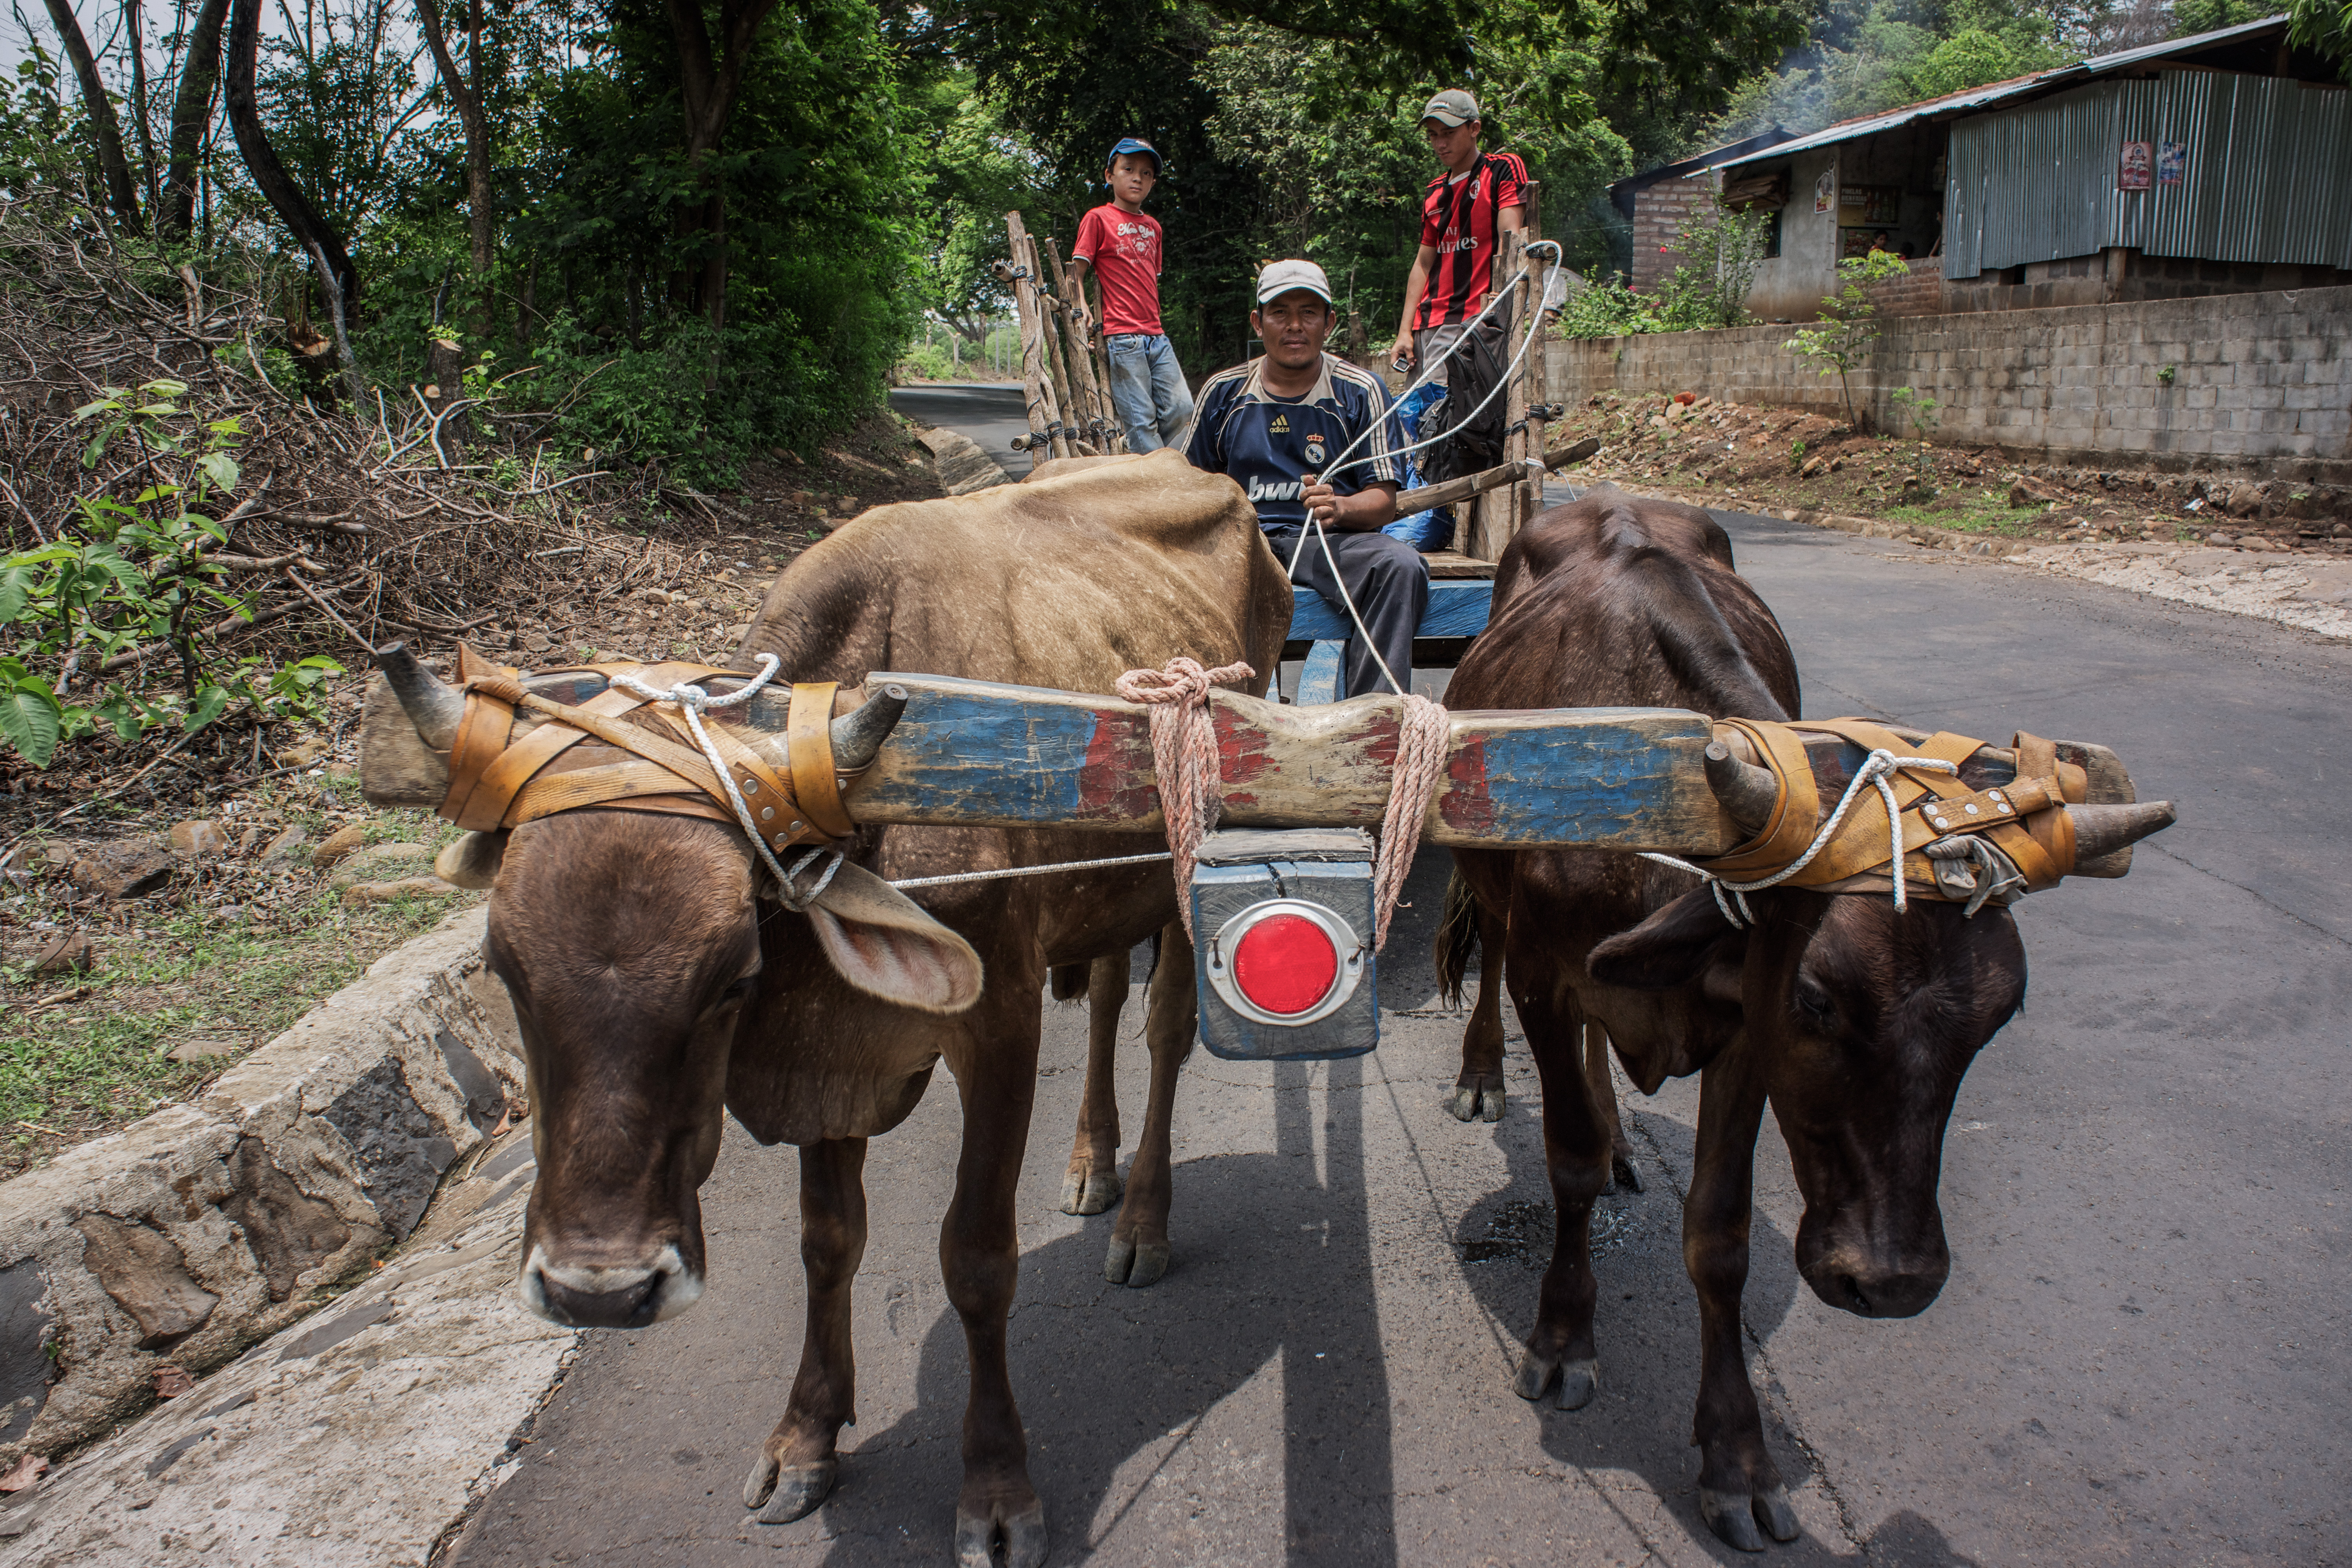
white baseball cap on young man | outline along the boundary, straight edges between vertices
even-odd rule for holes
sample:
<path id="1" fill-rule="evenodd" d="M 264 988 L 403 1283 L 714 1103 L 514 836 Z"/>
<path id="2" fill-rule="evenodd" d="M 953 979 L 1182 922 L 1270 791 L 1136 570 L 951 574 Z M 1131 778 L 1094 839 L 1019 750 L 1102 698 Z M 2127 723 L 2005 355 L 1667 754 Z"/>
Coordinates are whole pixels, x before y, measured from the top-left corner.
<path id="1" fill-rule="evenodd" d="M 1449 129 L 1481 120 L 1480 110 L 1473 95 L 1464 89 L 1445 89 L 1434 95 L 1424 107 L 1423 121 L 1434 119 Z"/>
<path id="2" fill-rule="evenodd" d="M 1325 270 L 1311 261 L 1294 258 L 1275 261 L 1266 266 L 1258 276 L 1255 299 L 1261 306 L 1287 292 L 1303 289 L 1317 295 L 1328 304 L 1337 305 Z"/>

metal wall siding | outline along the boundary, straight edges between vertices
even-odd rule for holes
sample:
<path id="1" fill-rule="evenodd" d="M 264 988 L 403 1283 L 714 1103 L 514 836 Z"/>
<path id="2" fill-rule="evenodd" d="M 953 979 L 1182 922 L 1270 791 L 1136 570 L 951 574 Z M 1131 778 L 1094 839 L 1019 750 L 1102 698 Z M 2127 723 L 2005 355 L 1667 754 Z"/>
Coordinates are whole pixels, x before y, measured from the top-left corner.
<path id="1" fill-rule="evenodd" d="M 2110 246 L 2140 248 L 2145 254 L 2227 262 L 2315 264 L 2352 268 L 2352 91 L 2305 87 L 2289 79 L 2200 71 L 2172 71 L 2159 79 L 2099 83 L 2020 109 L 1962 119 L 1950 128 L 1944 276 L 1965 279 L 1987 270 L 2095 254 Z M 2121 144 L 2127 140 L 2186 144 L 2183 182 L 2132 193 L 2116 188 Z"/>

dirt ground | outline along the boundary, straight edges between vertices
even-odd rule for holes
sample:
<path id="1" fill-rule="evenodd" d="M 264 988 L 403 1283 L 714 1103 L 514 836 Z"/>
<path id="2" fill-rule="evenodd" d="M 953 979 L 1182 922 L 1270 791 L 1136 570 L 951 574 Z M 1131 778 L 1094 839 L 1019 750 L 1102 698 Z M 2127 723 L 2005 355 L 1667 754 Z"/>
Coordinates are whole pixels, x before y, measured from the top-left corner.
<path id="1" fill-rule="evenodd" d="M 1557 447 L 1586 436 L 1602 440 L 1602 450 L 1580 470 L 1585 477 L 1702 489 L 1730 501 L 1837 512 L 1950 529 L 2068 542 L 2196 542 L 2252 551 L 2352 553 L 2352 494 L 2342 488 L 2226 476 L 2013 463 L 1995 450 L 1856 433 L 1846 424 L 1798 410 L 1610 393 L 1596 395 L 1548 427 L 1547 445 Z"/>
<path id="2" fill-rule="evenodd" d="M 360 796 L 356 767 L 364 662 L 346 646 L 328 650 L 350 666 L 318 723 L 257 728 L 227 721 L 193 737 L 71 744 L 45 771 L 0 756 L 0 1180 L 191 1094 L 382 955 L 474 896 L 431 881 L 431 854 L 457 831 L 427 812 L 371 808 Z M 783 450 L 748 466 L 740 490 L 694 500 L 703 516 L 679 519 L 660 542 L 688 555 L 669 584 L 621 591 L 561 581 L 506 602 L 465 635 L 472 647 L 528 668 L 604 658 L 686 658 L 724 663 L 775 573 L 838 523 L 877 504 L 940 495 L 927 453 L 898 417 L 883 412 L 831 441 L 808 463 Z M 447 656 L 452 638 L 420 639 L 430 656 Z"/>

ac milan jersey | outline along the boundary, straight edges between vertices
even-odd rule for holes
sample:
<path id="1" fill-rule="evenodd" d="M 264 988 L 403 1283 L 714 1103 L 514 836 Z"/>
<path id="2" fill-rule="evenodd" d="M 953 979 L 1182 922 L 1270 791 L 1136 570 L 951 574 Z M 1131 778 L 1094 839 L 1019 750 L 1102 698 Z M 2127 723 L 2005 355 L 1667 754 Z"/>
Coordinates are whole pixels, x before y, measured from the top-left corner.
<path id="1" fill-rule="evenodd" d="M 1492 263 L 1501 209 L 1522 205 L 1527 173 L 1523 161 L 1511 153 L 1484 154 L 1465 177 L 1457 180 L 1444 173 L 1431 182 L 1423 203 L 1421 244 L 1436 249 L 1427 289 L 1412 325 L 1416 331 L 1469 320 L 1480 307 L 1490 286 Z"/>

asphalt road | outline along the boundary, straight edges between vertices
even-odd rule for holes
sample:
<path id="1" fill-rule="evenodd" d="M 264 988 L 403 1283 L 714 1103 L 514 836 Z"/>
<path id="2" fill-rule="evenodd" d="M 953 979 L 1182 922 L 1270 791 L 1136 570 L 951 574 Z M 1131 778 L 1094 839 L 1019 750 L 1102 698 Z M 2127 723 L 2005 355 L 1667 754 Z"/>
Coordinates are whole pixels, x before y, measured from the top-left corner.
<path id="1" fill-rule="evenodd" d="M 2178 801 L 2182 817 L 2122 882 L 2074 881 L 2019 907 L 2032 974 L 2027 1007 L 1980 1058 L 1960 1090 L 1941 1193 L 1956 1263 L 1941 1300 L 1915 1321 L 1868 1323 L 1820 1304 L 1795 1276 L 1790 1246 L 1801 1208 L 1777 1133 L 1764 1135 L 1748 1321 L 1768 1425 L 1807 1532 L 1774 1563 L 2322 1563 L 2352 1560 L 2340 1464 L 2347 1445 L 2347 828 L 2329 793 L 2352 681 L 2352 650 L 2295 632 L 2004 567 L 1729 515 L 1741 565 L 1779 613 L 1799 655 L 1809 714 L 1861 714 L 2005 739 L 2018 727 L 2114 744 L 2148 797 Z M 1041 1089 L 1022 1194 L 1024 1249 L 1013 1362 L 1059 1563 L 1461 1564 L 1740 1562 L 1697 1519 L 1688 1435 L 1697 1368 L 1695 1305 L 1681 1266 L 1677 1214 L 1697 1104 L 1695 1080 L 1625 1100 L 1649 1190 L 1601 1202 L 1601 1394 L 1580 1414 L 1529 1407 L 1507 1390 L 1550 1237 L 1532 1072 L 1513 1055 L 1509 1110 L 1497 1125 L 1455 1124 L 1436 1104 L 1454 1074 L 1461 1018 L 1437 1010 L 1425 948 L 1445 864 L 1424 855 L 1383 962 L 1383 1047 L 1354 1064 L 1244 1066 L 1195 1056 L 1179 1101 L 1174 1269 L 1142 1292 L 1101 1283 L 1108 1218 L 1069 1219 L 1054 1209 L 1083 1069 L 1084 1012 L 1049 1007 Z M 943 1083 L 868 1163 L 873 1233 L 857 1290 L 861 1406 L 834 1500 L 792 1527 L 746 1523 L 739 1485 L 783 1403 L 802 1338 L 793 1156 L 732 1134 L 706 1194 L 713 1280 L 695 1312 L 644 1333 L 596 1332 L 536 1426 L 528 1458 L 452 1557 L 457 1563 L 943 1564 L 948 1559 L 964 1382 L 960 1333 L 937 1277 L 936 1226 L 950 1186 L 958 1117 Z M 1140 1124 L 1140 1045 L 1121 1057 L 1128 1125 Z"/>

